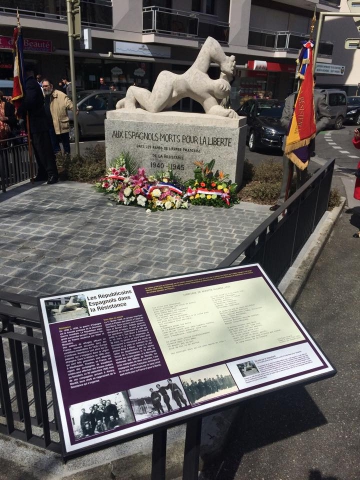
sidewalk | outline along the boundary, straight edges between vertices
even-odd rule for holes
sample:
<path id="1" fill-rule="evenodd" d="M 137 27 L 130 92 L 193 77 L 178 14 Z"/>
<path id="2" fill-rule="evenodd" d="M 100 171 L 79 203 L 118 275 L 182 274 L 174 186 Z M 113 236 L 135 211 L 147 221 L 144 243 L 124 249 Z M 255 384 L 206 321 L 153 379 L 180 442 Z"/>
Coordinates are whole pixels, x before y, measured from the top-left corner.
<path id="1" fill-rule="evenodd" d="M 77 290 L 214 268 L 271 213 L 268 206 L 242 203 L 230 209 L 216 210 L 205 206 L 176 211 L 148 213 L 144 210 L 117 206 L 95 191 L 89 185 L 64 182 L 52 186 L 42 185 L 20 187 L 0 196 L 0 245 L 2 260 L 0 267 L 0 285 L 10 292 L 37 295 L 61 293 L 70 290 Z M 0 480 L 19 480 L 23 478 L 50 480 L 70 478 L 74 480 L 112 478 L 117 480 L 148 479 L 151 437 L 147 437 L 69 462 L 63 467 L 59 456 L 8 438 L 0 437 L 2 470 Z M 237 469 L 240 476 L 218 476 L 216 480 L 239 479 L 252 480 L 263 479 L 276 480 L 309 478 L 305 477 L 268 476 L 270 457 L 263 465 L 258 477 L 248 474 L 241 462 L 242 443 L 253 446 L 254 451 L 249 457 L 249 469 L 255 471 L 258 466 L 252 464 L 252 456 L 264 443 L 255 443 L 264 432 L 261 423 L 257 424 L 257 408 L 265 410 L 273 394 L 256 400 L 253 422 L 249 427 L 255 437 L 248 443 L 233 430 L 233 443 L 238 445 L 239 451 L 228 448 L 228 454 L 224 459 L 225 475 L 230 464 L 233 475 Z M 169 478 L 177 478 L 183 449 L 184 428 L 178 427 L 170 431 Z M 323 221 L 311 242 L 318 242 L 318 251 L 326 237 L 323 231 L 330 232 L 334 219 Z M 279 409 L 285 408 L 281 394 L 287 396 L 302 410 L 308 394 L 293 397 L 287 391 L 280 392 Z M 278 425 L 277 418 L 272 415 L 269 433 Z M 318 341 L 328 355 L 326 342 Z M 325 222 L 331 223 L 324 231 Z M 349 476 L 338 480 L 350 480 Z M 16 455 L 8 459 L 15 450 Z M 306 313 L 299 318 L 306 319 Z"/>

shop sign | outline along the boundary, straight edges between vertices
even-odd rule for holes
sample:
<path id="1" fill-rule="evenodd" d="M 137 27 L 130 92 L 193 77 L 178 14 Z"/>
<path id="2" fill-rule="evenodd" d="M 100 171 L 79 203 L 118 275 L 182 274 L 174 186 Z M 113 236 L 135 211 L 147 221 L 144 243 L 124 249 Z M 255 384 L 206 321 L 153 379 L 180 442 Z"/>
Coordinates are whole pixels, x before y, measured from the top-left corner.
<path id="1" fill-rule="evenodd" d="M 248 63 L 248 69 L 256 71 L 281 72 L 295 73 L 296 69 L 296 64 L 289 64 L 273 62 L 269 62 L 261 60 L 249 60 Z"/>
<path id="2" fill-rule="evenodd" d="M 170 47 L 154 45 L 150 45 L 138 43 L 114 41 L 114 54 L 122 54 L 144 56 L 150 57 L 171 58 L 171 51 Z"/>
<path id="3" fill-rule="evenodd" d="M 345 66 L 329 64 L 321 63 L 317 63 L 316 66 L 315 73 L 321 74 L 336 75 L 344 75 L 345 71 Z"/>
<path id="4" fill-rule="evenodd" d="M 24 38 L 24 51 L 40 52 L 44 52 L 51 53 L 53 50 L 52 41 L 48 40 L 34 39 L 28 39 Z M 0 49 L 13 49 L 13 38 L 5 36 L 0 36 Z"/>

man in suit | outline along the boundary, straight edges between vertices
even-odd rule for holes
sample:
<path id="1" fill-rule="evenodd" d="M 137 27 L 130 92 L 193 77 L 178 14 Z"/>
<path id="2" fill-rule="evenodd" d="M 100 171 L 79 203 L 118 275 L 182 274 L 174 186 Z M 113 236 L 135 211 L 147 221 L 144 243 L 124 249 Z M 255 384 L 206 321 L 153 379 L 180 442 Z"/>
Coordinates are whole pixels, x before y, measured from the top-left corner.
<path id="1" fill-rule="evenodd" d="M 18 112 L 25 120 L 27 113 L 29 117 L 30 132 L 33 150 L 35 155 L 38 166 L 38 172 L 35 181 L 45 181 L 49 184 L 57 183 L 58 179 L 58 174 L 55 156 L 53 150 L 48 127 L 48 121 L 46 115 L 44 104 L 44 96 L 42 90 L 34 76 L 34 72 L 31 65 L 25 65 L 25 95 Z"/>
<path id="2" fill-rule="evenodd" d="M 308 177 L 307 167 L 303 170 L 302 170 L 295 166 L 293 162 L 284 154 L 283 157 L 283 174 L 280 195 L 275 205 L 271 206 L 269 210 L 273 211 L 277 210 L 285 201 L 289 191 L 293 174 L 294 166 L 296 169 L 296 189 L 299 189 L 306 181 Z M 325 100 L 325 95 L 318 91 L 314 90 L 314 103 L 316 123 L 316 132 L 317 134 L 327 126 L 330 120 L 331 116 L 329 107 Z M 293 115 L 297 92 L 294 92 L 286 98 L 284 108 L 280 122 L 282 126 L 288 129 Z M 315 138 L 311 140 L 309 147 L 309 152 L 314 152 L 315 148 Z M 285 135 L 283 143 L 283 150 L 285 149 L 286 139 Z M 315 88 L 316 78 L 314 74 L 314 86 Z"/>

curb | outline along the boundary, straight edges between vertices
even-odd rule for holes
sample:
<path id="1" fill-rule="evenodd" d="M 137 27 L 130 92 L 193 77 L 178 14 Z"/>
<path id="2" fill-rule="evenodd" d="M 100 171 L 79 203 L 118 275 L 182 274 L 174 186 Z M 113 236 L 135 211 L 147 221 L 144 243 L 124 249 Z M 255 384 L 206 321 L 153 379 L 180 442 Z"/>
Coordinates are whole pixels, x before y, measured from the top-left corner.
<path id="1" fill-rule="evenodd" d="M 331 211 L 326 212 L 314 231 L 298 255 L 294 263 L 289 269 L 280 283 L 278 288 L 290 306 L 293 306 L 296 302 L 320 254 L 327 241 L 338 218 L 343 210 L 346 203 L 346 198 L 341 196 L 341 205 L 335 208 Z"/>

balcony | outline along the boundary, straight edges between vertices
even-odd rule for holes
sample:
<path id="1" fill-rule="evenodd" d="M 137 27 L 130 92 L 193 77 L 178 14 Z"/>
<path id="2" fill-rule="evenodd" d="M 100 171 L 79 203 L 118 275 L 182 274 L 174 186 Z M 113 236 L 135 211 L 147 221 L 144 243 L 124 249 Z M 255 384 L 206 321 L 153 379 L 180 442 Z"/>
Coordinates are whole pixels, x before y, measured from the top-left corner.
<path id="1" fill-rule="evenodd" d="M 302 46 L 302 41 L 309 38 L 308 34 L 286 31 L 280 31 L 278 32 L 258 29 L 250 27 L 248 43 L 248 47 L 262 50 L 281 51 L 297 54 Z M 333 44 L 330 42 L 320 42 L 318 54 L 323 57 L 331 57 L 333 52 Z"/>
<path id="2" fill-rule="evenodd" d="M 25 17 L 40 19 L 52 22 L 58 22 L 67 23 L 67 11 L 66 0 L 53 0 L 50 2 L 47 0 L 34 0 L 30 2 L 27 0 L 18 0 L 14 9 L 14 0 L 1 0 L 0 10 L 0 14 L 4 13 L 12 16 L 16 20 L 17 8 L 18 10 L 21 18 Z M 112 5 L 111 0 L 97 0 L 96 4 L 85 0 L 81 0 L 81 24 L 84 26 L 90 26 L 105 29 L 112 29 Z"/>
<path id="3" fill-rule="evenodd" d="M 203 14 L 170 9 L 153 6 L 143 8 L 143 33 L 154 33 L 196 39 L 204 39 L 211 36 L 221 43 L 228 43 L 229 31 L 229 23 L 214 20 L 213 16 Z"/>

